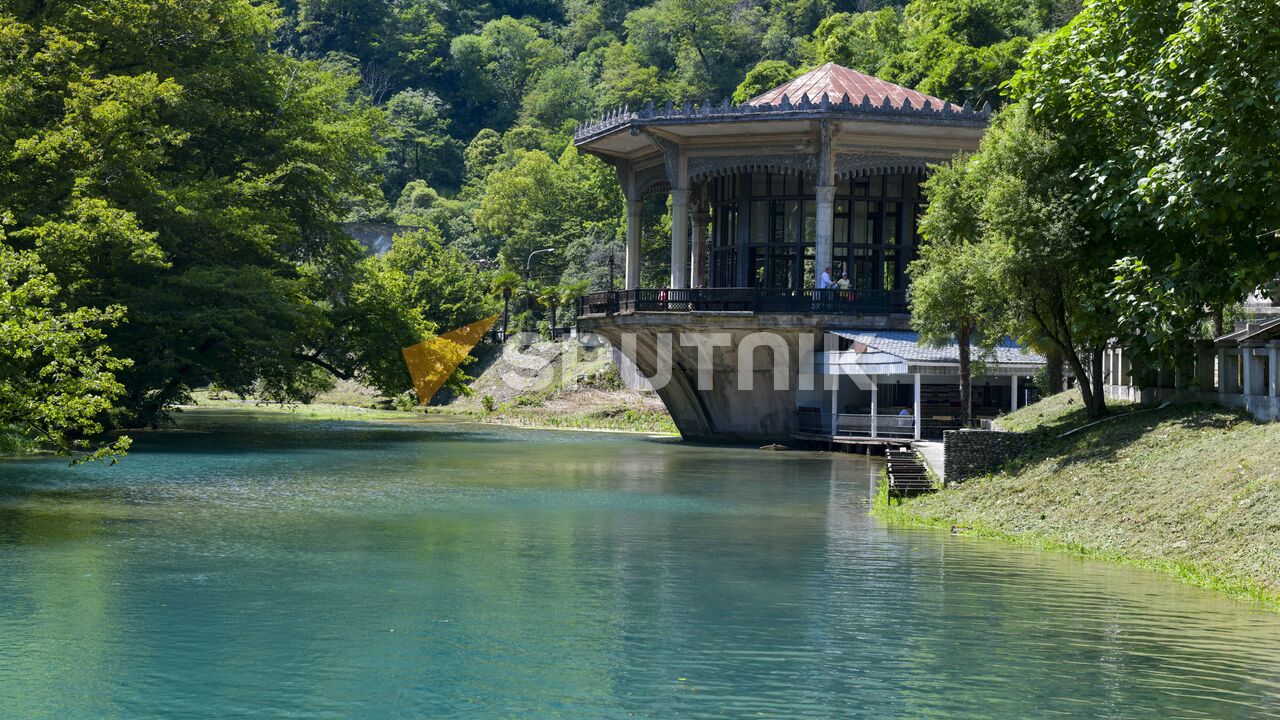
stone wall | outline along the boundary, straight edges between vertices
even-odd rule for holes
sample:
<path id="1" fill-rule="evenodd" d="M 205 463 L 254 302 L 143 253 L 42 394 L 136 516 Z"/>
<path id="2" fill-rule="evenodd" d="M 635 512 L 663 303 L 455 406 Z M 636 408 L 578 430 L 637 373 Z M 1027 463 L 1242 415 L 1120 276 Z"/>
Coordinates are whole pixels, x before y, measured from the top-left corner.
<path id="1" fill-rule="evenodd" d="M 997 472 L 1007 463 L 1027 451 L 1030 441 L 1027 434 L 984 430 L 958 430 L 944 432 L 945 458 L 945 478 L 947 483 L 962 482 L 968 479 Z"/>

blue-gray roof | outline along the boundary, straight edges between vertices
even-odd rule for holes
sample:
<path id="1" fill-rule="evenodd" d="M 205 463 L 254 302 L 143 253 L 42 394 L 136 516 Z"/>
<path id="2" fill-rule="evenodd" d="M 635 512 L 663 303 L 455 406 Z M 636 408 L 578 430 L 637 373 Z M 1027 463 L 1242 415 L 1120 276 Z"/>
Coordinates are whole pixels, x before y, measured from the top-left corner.
<path id="1" fill-rule="evenodd" d="M 871 349 L 898 357 L 909 363 L 959 363 L 959 345 L 955 341 L 939 346 L 921 342 L 917 332 L 906 331 L 831 330 L 832 334 L 857 342 Z M 1045 358 L 1022 347 L 1006 337 L 991 353 L 973 345 L 972 358 L 991 364 L 1037 365 L 1046 363 Z"/>

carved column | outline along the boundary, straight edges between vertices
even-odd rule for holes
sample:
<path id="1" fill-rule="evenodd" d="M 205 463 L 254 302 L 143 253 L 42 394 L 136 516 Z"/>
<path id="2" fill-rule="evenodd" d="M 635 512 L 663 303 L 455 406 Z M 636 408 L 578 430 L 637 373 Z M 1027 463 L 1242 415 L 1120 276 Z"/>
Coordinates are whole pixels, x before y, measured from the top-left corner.
<path id="1" fill-rule="evenodd" d="M 815 234 L 815 273 L 814 282 L 816 288 L 823 272 L 833 263 L 833 238 L 835 183 L 833 145 L 833 138 L 838 126 L 828 121 L 822 121 L 819 126 L 820 137 L 816 167 L 815 197 L 816 203 Z M 831 274 L 833 280 L 838 274 L 838 270 L 832 267 Z"/>
<path id="2" fill-rule="evenodd" d="M 700 183 L 694 192 L 691 199 L 692 211 L 691 286 L 697 288 L 705 287 L 707 283 L 709 248 L 708 230 L 710 219 L 710 208 L 707 195 L 707 183 Z"/>
<path id="3" fill-rule="evenodd" d="M 689 285 L 689 216 L 691 191 L 687 188 L 673 188 L 671 192 L 671 231 L 672 235 L 670 287 L 674 289 L 687 289 Z"/>
<path id="4" fill-rule="evenodd" d="M 641 237 L 643 221 L 643 201 L 638 199 L 634 200 L 628 199 L 626 203 L 626 238 L 625 271 L 625 289 L 630 290 L 640 287 L 641 271 Z"/>
<path id="5" fill-rule="evenodd" d="M 634 170 L 630 163 L 621 160 L 615 167 L 618 180 L 626 204 L 625 286 L 625 290 L 638 289 L 640 282 L 641 260 L 641 238 L 643 218 L 643 199 L 638 189 Z"/>
<path id="6" fill-rule="evenodd" d="M 815 287 L 823 272 L 827 267 L 831 267 L 833 259 L 833 244 L 834 208 L 835 186 L 816 187 L 816 220 L 815 225 L 816 247 L 815 256 L 816 266 Z M 832 268 L 832 278 L 838 277 L 840 269 Z"/>

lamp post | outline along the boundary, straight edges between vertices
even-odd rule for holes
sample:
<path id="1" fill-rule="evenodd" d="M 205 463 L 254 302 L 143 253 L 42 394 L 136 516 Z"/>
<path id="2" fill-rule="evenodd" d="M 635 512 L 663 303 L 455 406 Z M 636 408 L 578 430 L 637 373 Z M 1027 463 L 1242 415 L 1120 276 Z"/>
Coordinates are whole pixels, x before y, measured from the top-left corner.
<path id="1" fill-rule="evenodd" d="M 539 255 L 557 252 L 555 248 L 543 248 L 531 252 L 527 257 L 524 277 L 526 284 L 526 293 L 530 292 L 527 284 L 530 278 L 531 266 L 533 259 Z M 555 338 L 555 319 L 553 314 L 549 319 L 549 324 L 553 343 Z M 529 299 L 529 310 L 534 311 L 536 307 L 535 302 L 530 294 Z"/>
<path id="2" fill-rule="evenodd" d="M 544 249 L 539 249 L 532 252 L 528 255 L 526 263 L 525 276 L 526 282 L 529 278 L 531 268 L 531 264 L 534 257 L 543 254 L 556 252 L 556 248 L 542 248 Z"/>

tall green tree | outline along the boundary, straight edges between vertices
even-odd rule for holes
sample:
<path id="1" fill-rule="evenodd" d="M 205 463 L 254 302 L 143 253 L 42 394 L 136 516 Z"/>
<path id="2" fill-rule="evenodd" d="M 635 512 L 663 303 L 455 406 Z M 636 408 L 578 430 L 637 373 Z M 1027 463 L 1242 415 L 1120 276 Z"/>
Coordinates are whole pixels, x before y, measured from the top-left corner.
<path id="1" fill-rule="evenodd" d="M 1031 105 L 1040 121 L 1069 140 L 1090 214 L 1114 232 L 1116 285 L 1111 295 L 1124 325 L 1121 335 L 1146 362 L 1168 362 L 1208 317 L 1237 302 L 1274 275 L 1280 264 L 1280 246 L 1273 231 L 1280 226 L 1280 138 L 1274 130 L 1280 126 L 1280 35 L 1275 30 L 1280 19 L 1280 6 L 1268 0 L 1193 0 L 1189 2 L 1094 0 L 1064 29 L 1035 48 L 1013 89 Z"/>
<path id="2" fill-rule="evenodd" d="M 988 346 L 999 337 L 991 320 L 991 267 L 984 252 L 978 200 L 981 191 L 970 174 L 966 159 L 961 158 L 937 168 L 924 187 L 931 201 L 928 211 L 921 222 L 922 245 L 918 257 L 908 268 L 912 279 L 911 305 L 913 326 L 925 341 L 935 343 L 956 342 L 959 356 L 961 413 L 964 420 L 972 420 L 972 347 L 985 340 Z"/>
<path id="3" fill-rule="evenodd" d="M 16 249 L 34 251 L 57 280 L 60 301 L 71 308 L 125 306 L 129 322 L 105 329 L 108 345 L 133 364 L 118 370 L 126 423 L 153 423 L 191 388 L 210 383 L 245 392 L 263 380 L 280 399 L 313 393 L 315 368 L 345 366 L 351 354 L 325 344 L 351 296 L 352 270 L 362 252 L 336 225 L 354 198 L 378 193 L 369 171 L 380 150 L 374 140 L 381 116 L 359 97 L 359 79 L 339 65 L 297 61 L 267 50 L 277 23 L 271 8 L 240 0 L 121 0 L 105 8 L 82 4 L 30 3 L 0 16 L 6 56 L 0 75 L 7 92 L 0 96 L 0 193 L 13 215 L 8 237 Z"/>
<path id="4" fill-rule="evenodd" d="M 0 227 L 0 432 L 17 433 L 59 453 L 74 456 L 77 462 L 105 459 L 112 461 L 127 450 L 131 441 L 125 436 L 109 442 L 97 439 L 104 429 L 104 419 L 124 389 L 114 375 L 130 363 L 114 355 L 105 343 L 104 329 L 123 321 L 123 307 L 67 309 L 58 299 L 62 293 L 54 276 L 43 267 L 34 251 L 11 248 Z"/>

